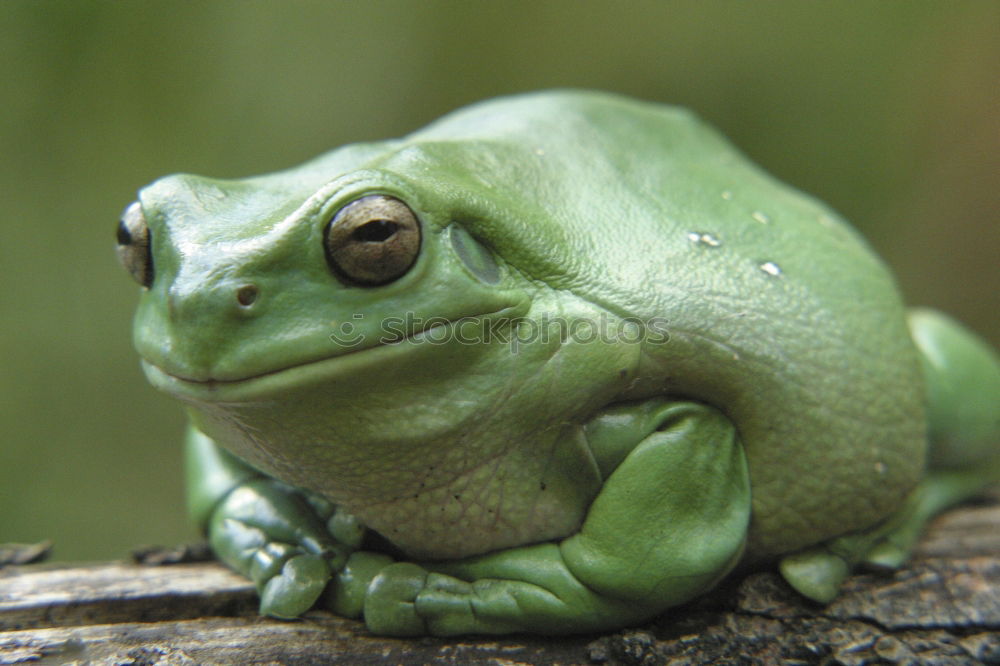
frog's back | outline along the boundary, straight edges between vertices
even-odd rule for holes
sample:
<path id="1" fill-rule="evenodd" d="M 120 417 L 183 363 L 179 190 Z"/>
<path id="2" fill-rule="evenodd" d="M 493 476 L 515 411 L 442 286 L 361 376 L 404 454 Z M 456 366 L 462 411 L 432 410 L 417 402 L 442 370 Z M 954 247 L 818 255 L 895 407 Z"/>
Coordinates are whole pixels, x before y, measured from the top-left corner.
<path id="1" fill-rule="evenodd" d="M 407 145 L 419 145 L 420 158 L 398 157 L 395 164 L 403 171 L 435 156 L 456 165 L 441 186 L 467 188 L 478 208 L 466 217 L 481 220 L 476 232 L 526 275 L 622 316 L 665 322 L 670 340 L 647 344 L 634 381 L 621 398 L 636 398 L 662 393 L 706 401 L 725 411 L 736 424 L 747 449 L 755 507 L 748 552 L 756 557 L 780 553 L 873 524 L 890 512 L 921 476 L 926 444 L 922 381 L 903 306 L 891 276 L 861 238 L 825 206 L 763 174 L 716 133 L 685 111 L 596 93 L 554 92 L 499 100 L 461 111 L 410 137 Z"/>

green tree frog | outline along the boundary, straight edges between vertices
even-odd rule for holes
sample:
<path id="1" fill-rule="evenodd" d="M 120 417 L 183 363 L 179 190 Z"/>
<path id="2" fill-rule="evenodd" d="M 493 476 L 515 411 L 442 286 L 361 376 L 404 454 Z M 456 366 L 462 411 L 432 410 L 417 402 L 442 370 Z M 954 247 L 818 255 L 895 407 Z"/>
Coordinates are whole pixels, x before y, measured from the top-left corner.
<path id="1" fill-rule="evenodd" d="M 220 559 L 257 583 L 263 614 L 294 618 L 318 603 L 388 635 L 593 632 L 638 623 L 709 590 L 738 564 L 776 564 L 787 581 L 808 598 L 828 602 L 855 565 L 899 566 L 928 517 L 1000 477 L 1000 360 L 993 349 L 941 313 L 905 310 L 891 275 L 860 237 L 831 209 L 769 177 L 688 111 L 595 92 L 553 91 L 496 99 L 461 109 L 402 139 L 342 146 L 296 168 L 238 181 L 175 174 L 152 183 L 125 211 L 118 229 L 119 259 L 142 288 L 133 335 L 148 381 L 182 401 L 192 422 L 186 441 L 190 509 Z"/>

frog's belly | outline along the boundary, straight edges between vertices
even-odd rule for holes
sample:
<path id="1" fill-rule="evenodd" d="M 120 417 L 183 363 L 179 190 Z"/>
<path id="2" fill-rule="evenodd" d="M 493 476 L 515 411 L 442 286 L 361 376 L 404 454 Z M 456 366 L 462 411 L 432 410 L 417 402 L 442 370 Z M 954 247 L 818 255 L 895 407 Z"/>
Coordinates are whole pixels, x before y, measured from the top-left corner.
<path id="1" fill-rule="evenodd" d="M 566 506 L 544 501 L 532 504 L 527 497 L 504 497 L 494 494 L 487 484 L 483 493 L 442 488 L 416 497 L 385 503 L 374 503 L 358 506 L 353 512 L 359 519 L 413 558 L 431 560 L 451 560 L 517 546 L 562 538 L 576 531 L 583 521 L 586 505 Z"/>

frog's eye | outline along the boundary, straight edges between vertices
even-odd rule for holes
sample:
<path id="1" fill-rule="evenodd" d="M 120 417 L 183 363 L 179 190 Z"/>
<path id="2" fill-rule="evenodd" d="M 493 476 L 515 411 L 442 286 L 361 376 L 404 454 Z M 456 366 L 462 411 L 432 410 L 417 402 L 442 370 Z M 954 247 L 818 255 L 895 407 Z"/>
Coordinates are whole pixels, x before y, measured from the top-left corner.
<path id="1" fill-rule="evenodd" d="M 149 229 L 139 203 L 135 202 L 125 208 L 117 228 L 117 252 L 119 260 L 124 267 L 137 282 L 144 287 L 150 287 L 153 279 L 153 270 Z"/>
<path id="2" fill-rule="evenodd" d="M 420 224 L 411 209 L 399 199 L 383 195 L 370 195 L 356 200 L 346 205 L 337 212 L 326 228 L 324 240 L 327 262 L 336 274 L 350 283 L 368 286 L 382 285 L 393 281 L 405 274 L 414 263 L 421 245 Z"/>

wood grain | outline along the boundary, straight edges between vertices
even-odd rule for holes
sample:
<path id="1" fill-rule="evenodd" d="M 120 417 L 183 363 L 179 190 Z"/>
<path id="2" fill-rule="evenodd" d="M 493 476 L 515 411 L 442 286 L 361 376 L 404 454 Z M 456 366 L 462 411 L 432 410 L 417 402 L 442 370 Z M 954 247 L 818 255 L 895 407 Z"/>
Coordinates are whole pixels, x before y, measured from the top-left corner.
<path id="1" fill-rule="evenodd" d="M 772 571 L 733 576 L 723 587 L 691 604 L 672 610 L 644 627 L 605 635 L 558 639 L 530 637 L 401 640 L 371 636 L 359 623 L 314 610 L 298 621 L 286 622 L 257 617 L 253 585 L 213 562 L 149 566 L 116 562 L 79 566 L 57 565 L 8 566 L 0 570 L 0 664 L 118 664 L 126 666 L 217 664 L 621 664 L 651 666 L 659 664 L 1000 664 L 1000 494 L 994 492 L 976 503 L 949 512 L 932 523 L 911 562 L 899 571 L 851 576 L 838 599 L 825 607 L 802 600 Z"/>

